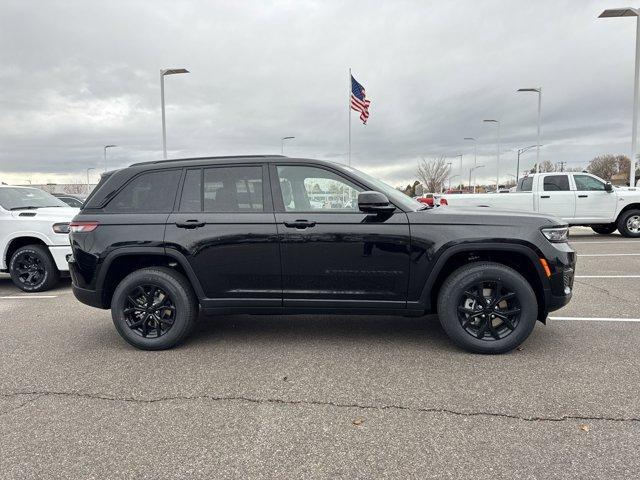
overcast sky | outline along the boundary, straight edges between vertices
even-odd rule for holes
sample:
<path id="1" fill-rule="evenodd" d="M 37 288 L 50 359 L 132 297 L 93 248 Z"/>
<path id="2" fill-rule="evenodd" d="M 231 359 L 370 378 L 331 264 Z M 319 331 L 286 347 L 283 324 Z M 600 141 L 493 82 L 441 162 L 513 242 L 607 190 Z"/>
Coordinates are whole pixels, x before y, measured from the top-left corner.
<path id="1" fill-rule="evenodd" d="M 578 166 L 603 153 L 629 153 L 632 104 L 635 18 L 596 19 L 603 8 L 624 6 L 624 1 L 547 0 L 334 2 L 326 1 L 93 1 L 1 0 L 0 13 L 0 180 L 11 183 L 82 180 L 88 167 L 104 168 L 102 145 L 114 143 L 120 147 L 109 150 L 109 169 L 139 161 L 157 159 L 162 156 L 159 68 L 186 67 L 191 74 L 166 77 L 168 149 L 171 157 L 235 154 L 280 153 L 280 137 L 296 136 L 286 147 L 286 155 L 346 161 L 347 133 L 348 70 L 350 66 L 371 100 L 369 125 L 362 126 L 355 111 L 352 115 L 352 164 L 395 185 L 415 179 L 417 159 L 464 153 L 464 178 L 473 162 L 473 147 L 463 137 L 477 137 L 481 178 L 495 178 L 495 128 L 481 120 L 491 117 L 502 120 L 502 172 L 515 174 L 515 148 L 536 143 L 537 95 L 514 92 L 521 87 L 543 86 L 543 159 Z M 535 161 L 534 152 L 522 156 L 524 168 Z M 453 174 L 460 169 L 456 159 Z"/>

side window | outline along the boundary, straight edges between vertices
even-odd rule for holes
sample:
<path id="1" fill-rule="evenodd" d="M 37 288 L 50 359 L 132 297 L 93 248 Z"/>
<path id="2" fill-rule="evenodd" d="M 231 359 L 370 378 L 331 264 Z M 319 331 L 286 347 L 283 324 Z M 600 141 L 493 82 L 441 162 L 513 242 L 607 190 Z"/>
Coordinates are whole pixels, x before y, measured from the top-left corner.
<path id="1" fill-rule="evenodd" d="M 198 212 L 202 211 L 202 169 L 197 169 L 195 170 L 188 170 L 186 174 L 179 209 L 180 212 Z"/>
<path id="2" fill-rule="evenodd" d="M 566 175 L 549 175 L 544 177 L 543 188 L 544 191 L 570 191 L 568 176 Z"/>
<path id="3" fill-rule="evenodd" d="M 586 175 L 574 175 L 574 179 L 576 184 L 577 191 L 605 191 L 605 184 L 602 182 L 590 176 Z"/>
<path id="4" fill-rule="evenodd" d="M 168 213 L 172 211 L 175 196 L 181 174 L 180 170 L 166 170 L 144 173 L 131 180 L 105 207 L 104 211 L 110 213 Z"/>
<path id="5" fill-rule="evenodd" d="M 345 178 L 330 171 L 322 168 L 307 166 L 295 166 L 279 165 L 277 169 L 284 207 L 286 212 L 306 211 L 322 211 L 359 212 L 357 201 L 358 193 L 363 190 Z"/>
<path id="6" fill-rule="evenodd" d="M 238 166 L 236 167 L 222 167 L 208 168 L 204 170 L 204 212 L 222 213 L 243 212 L 263 212 L 262 166 Z"/>
<path id="7" fill-rule="evenodd" d="M 532 191 L 533 179 L 534 178 L 529 176 L 527 177 L 521 178 L 518 183 L 517 191 L 530 192 Z"/>

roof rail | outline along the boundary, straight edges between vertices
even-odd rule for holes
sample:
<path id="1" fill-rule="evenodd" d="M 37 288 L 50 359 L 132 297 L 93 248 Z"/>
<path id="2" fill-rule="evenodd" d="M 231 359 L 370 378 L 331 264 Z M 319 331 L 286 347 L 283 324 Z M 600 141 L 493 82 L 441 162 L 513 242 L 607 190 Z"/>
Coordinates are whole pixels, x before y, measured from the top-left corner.
<path id="1" fill-rule="evenodd" d="M 167 159 L 134 163 L 130 165 L 130 167 L 144 165 L 176 162 L 209 160 L 224 159 L 247 158 L 271 158 L 276 157 L 287 158 L 283 155 L 236 155 L 234 156 L 213 156 L 199 157 L 183 158 Z"/>

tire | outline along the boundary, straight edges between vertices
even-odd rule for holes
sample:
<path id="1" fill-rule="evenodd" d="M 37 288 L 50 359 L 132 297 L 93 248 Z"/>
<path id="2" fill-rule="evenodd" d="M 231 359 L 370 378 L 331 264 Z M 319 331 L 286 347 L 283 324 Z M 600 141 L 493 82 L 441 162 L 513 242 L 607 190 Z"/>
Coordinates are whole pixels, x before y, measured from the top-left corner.
<path id="1" fill-rule="evenodd" d="M 486 354 L 498 354 L 510 351 L 518 346 L 531 334 L 538 316 L 538 305 L 536 296 L 531 286 L 525 278 L 513 269 L 501 264 L 490 262 L 477 262 L 462 267 L 453 272 L 444 283 L 439 293 L 437 303 L 439 319 L 444 330 L 456 345 L 470 352 Z M 496 289 L 506 299 L 498 303 L 496 311 L 494 306 Z M 506 320 L 497 317 L 492 320 L 482 316 L 485 311 L 490 318 L 497 310 Z M 478 311 L 479 304 L 484 301 L 483 307 Z M 479 295 L 479 287 L 484 289 Z"/>
<path id="2" fill-rule="evenodd" d="M 615 222 L 610 224 L 595 225 L 591 225 L 592 230 L 596 233 L 605 235 L 607 234 L 611 234 L 617 230 L 617 226 Z"/>
<path id="3" fill-rule="evenodd" d="M 198 309 L 197 300 L 189 282 L 183 275 L 169 268 L 161 267 L 152 267 L 138 270 L 125 277 L 116 288 L 111 301 L 112 318 L 116 329 L 123 339 L 135 347 L 145 350 L 159 350 L 168 349 L 182 342 L 190 333 L 197 319 Z"/>
<path id="4" fill-rule="evenodd" d="M 631 238 L 640 238 L 640 210 L 630 210 L 621 214 L 618 220 L 617 226 L 619 231 L 623 236 Z"/>
<path id="5" fill-rule="evenodd" d="M 18 248 L 12 255 L 9 264 L 9 270 L 13 283 L 20 289 L 26 292 L 40 292 L 48 290 L 54 287 L 59 282 L 59 273 L 48 249 L 46 246 L 34 244 L 35 245 L 28 245 Z"/>

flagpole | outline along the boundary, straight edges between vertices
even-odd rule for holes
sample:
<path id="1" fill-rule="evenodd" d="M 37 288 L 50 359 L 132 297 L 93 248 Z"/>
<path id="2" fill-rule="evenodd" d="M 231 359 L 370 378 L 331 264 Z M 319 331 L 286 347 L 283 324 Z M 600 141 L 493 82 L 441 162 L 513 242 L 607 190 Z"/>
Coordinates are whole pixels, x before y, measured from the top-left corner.
<path id="1" fill-rule="evenodd" d="M 349 115 L 348 124 L 348 165 L 351 166 L 351 104 L 352 82 L 352 77 L 351 68 L 349 68 L 348 94 L 348 117 Z"/>

